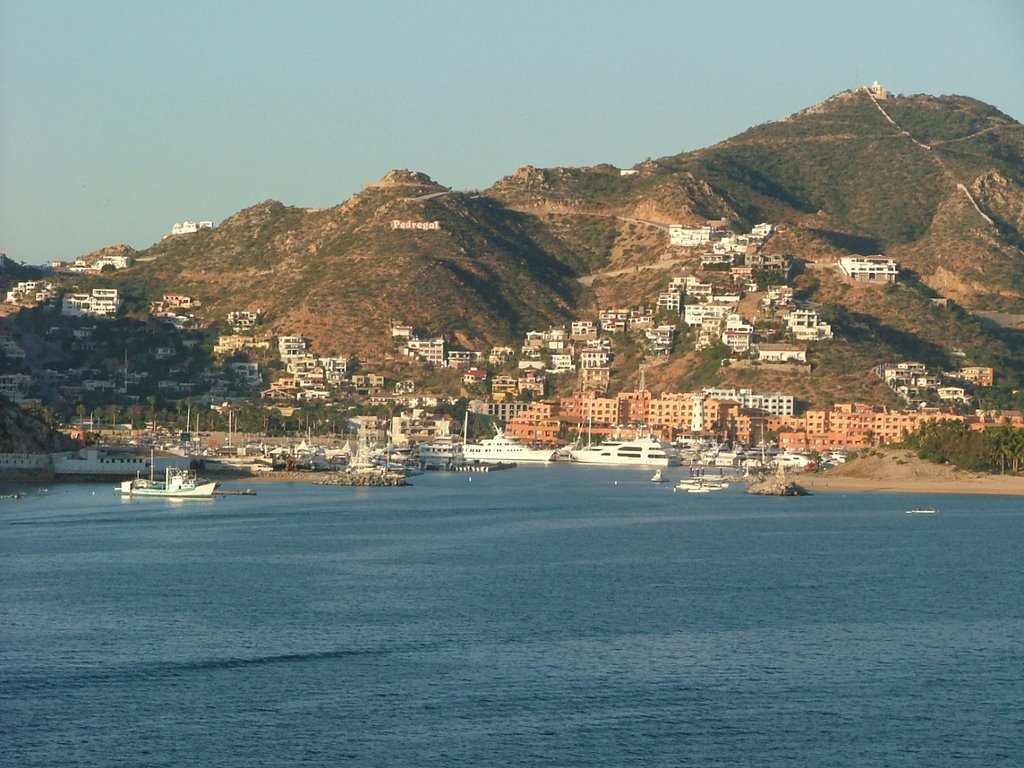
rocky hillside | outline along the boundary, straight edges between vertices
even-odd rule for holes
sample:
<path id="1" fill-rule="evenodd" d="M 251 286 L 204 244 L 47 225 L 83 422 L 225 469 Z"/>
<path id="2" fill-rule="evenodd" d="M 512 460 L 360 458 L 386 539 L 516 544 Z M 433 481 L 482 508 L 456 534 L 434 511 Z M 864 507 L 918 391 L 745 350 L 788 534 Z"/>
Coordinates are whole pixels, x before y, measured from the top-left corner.
<path id="1" fill-rule="evenodd" d="M 0 396 L 0 453 L 45 453 L 71 450 L 74 446 L 70 438 L 49 428 L 46 424 Z"/>
<path id="2" fill-rule="evenodd" d="M 765 220 L 778 226 L 767 250 L 792 255 L 798 267 L 794 285 L 800 300 L 822 307 L 836 328 L 837 343 L 816 349 L 812 376 L 720 369 L 684 347 L 652 369 L 650 384 L 666 388 L 712 381 L 797 388 L 813 403 L 836 396 L 885 397 L 865 372 L 886 359 L 919 359 L 948 368 L 964 363 L 991 364 L 1024 381 L 1020 337 L 985 326 L 965 309 L 1024 313 L 1024 127 L 994 108 L 966 97 L 884 97 L 856 88 L 778 122 L 763 124 L 706 149 L 647 161 L 624 173 L 608 164 L 585 168 L 522 168 L 482 192 L 456 192 L 415 171 L 395 171 L 336 207 L 309 211 L 269 200 L 237 213 L 210 230 L 175 236 L 136 254 L 137 267 L 102 277 L 102 284 L 121 286 L 135 313 L 163 293 L 187 294 L 201 300 L 200 318 L 212 326 L 232 310 L 264 310 L 267 331 L 309 335 L 318 354 L 357 352 L 363 360 L 381 360 L 392 348 L 389 323 L 406 323 L 470 349 L 519 341 L 524 331 L 596 316 L 598 307 L 650 305 L 671 277 L 695 270 L 693 257 L 668 251 L 668 224 L 723 220 L 735 232 Z M 837 280 L 834 264 L 842 255 L 885 253 L 901 263 L 901 281 L 897 288 L 865 291 Z M 616 375 L 621 382 L 633 377 L 641 356 L 619 351 Z M 89 287 L 89 280 L 77 277 L 66 286 Z M 933 300 L 953 300 L 940 309 Z"/>

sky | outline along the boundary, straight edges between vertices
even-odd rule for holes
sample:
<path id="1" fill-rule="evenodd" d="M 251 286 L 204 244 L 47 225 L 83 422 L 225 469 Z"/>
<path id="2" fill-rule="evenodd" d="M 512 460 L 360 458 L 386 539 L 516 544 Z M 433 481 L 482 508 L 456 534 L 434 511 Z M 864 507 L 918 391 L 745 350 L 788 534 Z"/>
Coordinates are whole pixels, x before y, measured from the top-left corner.
<path id="1" fill-rule="evenodd" d="M 0 251 L 18 263 L 41 264 L 124 242 L 140 250 L 160 240 L 177 221 L 220 220 L 267 198 L 302 207 L 335 206 L 397 167 L 418 170 L 456 189 L 485 188 L 525 164 L 542 167 L 611 164 L 621 167 L 714 144 L 759 123 L 775 121 L 845 90 L 878 81 L 896 94 L 970 95 L 1024 121 L 1024 3 L 1019 0 L 814 1 L 728 0 L 501 0 L 363 0 L 0 0 Z"/>

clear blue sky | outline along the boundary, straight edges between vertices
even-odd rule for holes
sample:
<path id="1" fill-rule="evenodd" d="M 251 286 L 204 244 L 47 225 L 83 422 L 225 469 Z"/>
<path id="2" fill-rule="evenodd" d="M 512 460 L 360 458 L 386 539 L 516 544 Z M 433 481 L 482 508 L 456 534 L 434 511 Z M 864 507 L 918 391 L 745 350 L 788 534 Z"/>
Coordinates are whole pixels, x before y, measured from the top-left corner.
<path id="1" fill-rule="evenodd" d="M 760 1 L 604 0 L 374 2 L 191 0 L 0 0 L 0 251 L 27 264 L 69 258 L 122 241 L 141 249 L 159 240 L 176 221 L 223 218 L 269 197 L 290 205 L 324 207 L 337 204 L 394 168 L 413 168 L 455 188 L 485 187 L 525 164 L 540 166 L 612 164 L 627 167 L 645 159 L 705 147 L 758 123 L 777 120 L 848 88 L 879 81 L 896 93 L 964 94 L 992 104 L 1016 119 L 1024 120 L 1024 2 L 1017 0 Z"/>

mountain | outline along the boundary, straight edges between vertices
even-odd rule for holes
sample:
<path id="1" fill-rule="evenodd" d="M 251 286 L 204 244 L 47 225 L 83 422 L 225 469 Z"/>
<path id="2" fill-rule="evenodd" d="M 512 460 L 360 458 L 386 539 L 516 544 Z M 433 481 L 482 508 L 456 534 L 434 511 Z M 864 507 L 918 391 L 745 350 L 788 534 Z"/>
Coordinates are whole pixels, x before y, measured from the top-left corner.
<path id="1" fill-rule="evenodd" d="M 813 346 L 813 375 L 718 369 L 716 361 L 685 348 L 653 367 L 647 383 L 667 389 L 711 381 L 792 388 L 808 402 L 857 397 L 884 399 L 889 391 L 864 373 L 887 359 L 916 359 L 949 369 L 965 363 L 996 365 L 1010 384 L 1024 382 L 1021 335 L 991 326 L 969 311 L 1024 312 L 1024 126 L 990 106 L 963 96 L 889 96 L 882 88 L 849 90 L 778 122 L 762 124 L 706 149 L 645 161 L 626 172 L 606 164 L 585 168 L 521 168 L 482 191 L 455 191 L 415 171 L 394 171 L 336 207 L 312 210 L 267 201 L 238 212 L 213 229 L 170 237 L 135 255 L 137 266 L 102 278 L 103 284 L 121 286 L 138 312 L 163 293 L 188 294 L 201 300 L 200 317 L 212 325 L 232 310 L 263 310 L 269 330 L 310 336 L 318 353 L 357 353 L 363 360 L 383 360 L 393 347 L 388 324 L 397 321 L 469 349 L 517 342 L 526 330 L 595 317 L 599 307 L 651 305 L 673 275 L 697 268 L 691 255 L 668 252 L 667 225 L 723 220 L 737 233 L 765 220 L 778 227 L 766 250 L 793 255 L 800 268 L 794 282 L 798 297 L 819 307 L 835 326 L 837 342 Z M 900 262 L 901 282 L 893 288 L 851 286 L 836 277 L 835 262 L 842 255 L 880 253 Z M 627 344 L 616 354 L 619 383 L 633 375 L 642 355 Z"/>

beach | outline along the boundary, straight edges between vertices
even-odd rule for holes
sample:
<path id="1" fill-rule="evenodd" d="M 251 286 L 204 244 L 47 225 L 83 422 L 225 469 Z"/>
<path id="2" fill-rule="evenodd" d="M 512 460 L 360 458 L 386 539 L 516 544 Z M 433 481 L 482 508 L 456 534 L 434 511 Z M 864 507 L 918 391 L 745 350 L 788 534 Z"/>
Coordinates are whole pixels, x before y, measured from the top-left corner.
<path id="1" fill-rule="evenodd" d="M 792 479 L 812 493 L 833 493 L 860 492 L 1024 495 L 1024 476 L 968 472 L 946 465 L 936 464 L 919 459 L 912 451 L 895 449 L 875 449 L 863 456 L 853 458 L 844 464 L 825 471 L 793 475 Z"/>

